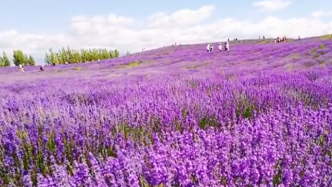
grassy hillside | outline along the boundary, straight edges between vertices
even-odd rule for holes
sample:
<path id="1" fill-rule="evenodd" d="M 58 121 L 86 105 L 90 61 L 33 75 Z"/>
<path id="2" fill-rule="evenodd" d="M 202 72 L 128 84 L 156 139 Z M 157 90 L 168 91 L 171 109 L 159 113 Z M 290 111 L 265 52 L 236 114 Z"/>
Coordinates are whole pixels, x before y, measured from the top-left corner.
<path id="1" fill-rule="evenodd" d="M 59 65 L 55 67 L 46 67 L 46 72 L 39 72 L 39 67 L 26 67 L 26 71 L 23 75 L 16 67 L 0 68 L 0 82 L 34 80 L 35 78 L 42 79 L 47 79 L 46 77 L 58 78 L 72 76 L 77 77 L 82 76 L 87 77 L 92 76 L 112 78 L 125 75 L 142 74 L 146 74 L 150 75 L 155 73 L 182 72 L 197 70 L 201 71 L 209 68 L 218 69 L 228 67 L 232 69 L 238 66 L 242 67 L 244 62 L 246 67 L 251 66 L 255 68 L 261 68 L 267 65 L 267 61 L 279 61 L 273 65 L 285 66 L 288 71 L 298 66 L 297 70 L 303 69 L 303 66 L 309 66 L 311 60 L 317 61 L 316 56 L 321 57 L 320 51 L 325 54 L 324 50 L 328 52 L 329 48 L 324 48 L 330 44 L 330 40 L 321 38 L 328 38 L 328 36 L 316 37 L 299 40 L 290 40 L 284 43 L 274 44 L 272 39 L 260 40 L 252 40 L 230 41 L 231 51 L 227 52 L 217 52 L 217 43 L 215 43 L 215 51 L 211 54 L 206 52 L 206 44 L 182 45 L 172 46 L 141 52 L 127 56 L 122 57 L 115 59 L 106 60 L 99 62 L 84 63 L 71 65 Z M 326 59 L 327 65 L 332 60 Z M 303 63 L 295 63 L 300 61 Z M 307 62 L 307 65 L 302 64 Z M 314 62 L 312 65 L 316 65 Z"/>
<path id="2" fill-rule="evenodd" d="M 142 52 L 119 58 L 92 63 L 46 67 L 46 71 L 40 73 L 37 67 L 27 67 L 25 72 L 20 72 L 15 68 L 0 69 L 0 124 L 0 184 L 18 186 L 71 186 L 129 186 L 146 187 L 189 186 L 331 186 L 332 160 L 332 40 L 327 36 L 291 41 L 275 44 L 270 40 L 250 40 L 231 42 L 229 51 L 207 53 L 205 44 L 171 46 Z"/>

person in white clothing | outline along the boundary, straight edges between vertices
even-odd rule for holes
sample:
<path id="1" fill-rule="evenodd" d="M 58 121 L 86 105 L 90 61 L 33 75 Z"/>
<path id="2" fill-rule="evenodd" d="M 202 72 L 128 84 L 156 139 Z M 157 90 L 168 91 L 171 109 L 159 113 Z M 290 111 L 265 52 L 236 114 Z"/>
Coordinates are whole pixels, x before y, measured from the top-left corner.
<path id="1" fill-rule="evenodd" d="M 225 42 L 225 50 L 228 51 L 229 51 L 229 43 L 227 42 Z"/>
<path id="2" fill-rule="evenodd" d="M 222 43 L 219 43 L 218 47 L 219 51 L 222 51 L 223 45 L 222 47 Z"/>
<path id="3" fill-rule="evenodd" d="M 210 47 L 210 52 L 214 51 L 213 50 L 213 44 L 211 42 Z"/>
<path id="4" fill-rule="evenodd" d="M 43 63 L 40 67 L 40 70 L 43 71 L 44 71 L 44 65 Z"/>
<path id="5" fill-rule="evenodd" d="M 210 44 L 208 44 L 206 50 L 207 48 L 207 52 L 210 52 Z"/>
<path id="6" fill-rule="evenodd" d="M 19 68 L 23 73 L 24 71 L 24 66 L 21 64 L 19 64 Z"/>

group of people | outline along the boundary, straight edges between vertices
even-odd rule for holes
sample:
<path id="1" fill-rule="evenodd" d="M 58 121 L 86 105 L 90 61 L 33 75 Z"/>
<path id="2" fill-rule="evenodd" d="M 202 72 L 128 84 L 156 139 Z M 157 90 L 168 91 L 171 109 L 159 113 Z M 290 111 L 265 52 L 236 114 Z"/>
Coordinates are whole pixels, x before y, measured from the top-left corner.
<path id="1" fill-rule="evenodd" d="M 229 42 L 228 41 L 224 43 L 224 47 L 222 44 L 223 43 L 219 43 L 218 47 L 219 51 L 224 51 L 222 50 L 229 51 L 230 47 L 229 49 Z M 209 43 L 207 46 L 207 52 L 212 52 L 213 50 L 213 43 Z"/>
<path id="2" fill-rule="evenodd" d="M 19 69 L 21 72 L 25 72 L 25 68 L 23 64 L 19 64 Z M 39 69 L 41 70 L 39 71 L 44 71 L 45 70 L 45 66 L 43 63 L 42 65 L 40 65 Z M 47 63 L 48 66 L 53 65 L 51 66 L 56 66 L 56 64 L 55 63 L 49 64 L 51 63 Z M 66 64 L 68 64 L 67 62 Z"/>
<path id="3" fill-rule="evenodd" d="M 278 43 L 286 41 L 286 36 L 282 37 L 282 38 L 278 36 L 276 40 L 275 39 L 274 43 Z"/>
<path id="4" fill-rule="evenodd" d="M 20 69 L 23 73 L 25 71 L 24 66 L 25 65 L 19 64 L 19 71 Z"/>
<path id="5" fill-rule="evenodd" d="M 25 72 L 25 69 L 23 64 L 19 64 L 19 70 L 23 72 Z M 44 65 L 41 65 L 40 68 L 41 71 L 44 71 Z"/>

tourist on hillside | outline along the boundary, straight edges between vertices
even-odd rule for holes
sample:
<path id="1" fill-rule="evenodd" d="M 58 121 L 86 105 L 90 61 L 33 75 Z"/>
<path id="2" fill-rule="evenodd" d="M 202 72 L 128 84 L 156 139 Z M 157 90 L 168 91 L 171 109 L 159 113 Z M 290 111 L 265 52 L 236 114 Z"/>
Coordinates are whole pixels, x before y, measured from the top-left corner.
<path id="1" fill-rule="evenodd" d="M 212 52 L 213 50 L 213 43 L 211 43 L 210 46 L 209 51 Z"/>
<path id="2" fill-rule="evenodd" d="M 43 63 L 40 67 L 40 70 L 43 71 L 44 71 L 44 65 Z"/>
<path id="3" fill-rule="evenodd" d="M 22 72 L 25 72 L 25 69 L 23 64 L 20 64 L 19 67 Z"/>
<path id="4" fill-rule="evenodd" d="M 210 44 L 207 44 L 207 49 L 206 47 L 208 53 L 209 51 L 210 53 Z"/>
<path id="5" fill-rule="evenodd" d="M 263 40 L 265 40 L 265 36 L 263 36 Z"/>
<path id="6" fill-rule="evenodd" d="M 229 42 L 225 42 L 225 50 L 228 51 L 229 51 Z"/>
<path id="7" fill-rule="evenodd" d="M 301 39 L 299 34 L 298 39 L 300 40 Z"/>
<path id="8" fill-rule="evenodd" d="M 23 73 L 24 71 L 24 69 L 22 64 L 19 64 L 19 71 L 20 69 Z"/>
<path id="9" fill-rule="evenodd" d="M 219 51 L 222 51 L 223 45 L 222 47 L 222 43 L 219 43 L 218 47 Z"/>

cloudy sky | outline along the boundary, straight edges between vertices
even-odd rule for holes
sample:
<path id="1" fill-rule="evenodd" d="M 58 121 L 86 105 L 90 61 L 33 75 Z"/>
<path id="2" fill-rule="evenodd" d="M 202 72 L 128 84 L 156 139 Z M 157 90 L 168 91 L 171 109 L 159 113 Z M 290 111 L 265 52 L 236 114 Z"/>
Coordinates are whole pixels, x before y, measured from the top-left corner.
<path id="1" fill-rule="evenodd" d="M 268 37 L 274 37 L 284 35 L 291 37 L 302 37 L 332 33 L 332 0 L 233 0 L 229 1 L 213 0 L 196 1 L 192 0 L 171 0 L 163 1 L 141 0 L 137 1 L 131 0 L 112 1 L 108 0 L 56 0 L 31 0 L 27 1 L 17 0 L 2 0 L 0 4 L 0 51 L 4 51 L 11 55 L 13 49 L 21 49 L 26 53 L 34 55 L 37 60 L 42 62 L 45 52 L 50 48 L 56 49 L 60 47 L 69 45 L 73 48 L 102 47 L 115 48 L 123 52 L 127 51 L 134 52 L 139 51 L 143 48 L 149 49 L 177 43 L 191 43 L 220 41 L 230 38 L 257 38 L 261 35 Z"/>

